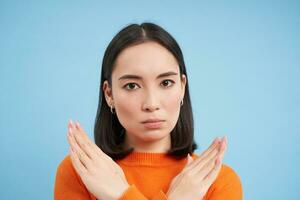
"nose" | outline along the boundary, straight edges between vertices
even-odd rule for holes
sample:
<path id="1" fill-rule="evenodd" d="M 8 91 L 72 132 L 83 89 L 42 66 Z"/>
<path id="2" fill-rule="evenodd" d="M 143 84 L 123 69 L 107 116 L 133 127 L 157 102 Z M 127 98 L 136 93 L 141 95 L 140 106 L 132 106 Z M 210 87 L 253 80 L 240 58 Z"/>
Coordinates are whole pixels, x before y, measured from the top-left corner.
<path id="1" fill-rule="evenodd" d="M 142 106 L 142 108 L 143 110 L 148 112 L 152 112 L 156 110 L 159 110 L 159 107 L 158 100 L 154 92 L 149 91 L 146 95 L 144 102 Z"/>

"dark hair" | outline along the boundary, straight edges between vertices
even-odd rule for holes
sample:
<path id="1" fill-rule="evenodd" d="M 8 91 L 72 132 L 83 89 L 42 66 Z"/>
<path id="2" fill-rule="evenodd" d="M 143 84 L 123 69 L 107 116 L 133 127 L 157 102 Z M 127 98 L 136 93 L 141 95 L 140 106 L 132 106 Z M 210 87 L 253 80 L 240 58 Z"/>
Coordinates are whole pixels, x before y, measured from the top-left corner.
<path id="1" fill-rule="evenodd" d="M 175 158 L 181 158 L 185 156 L 189 153 L 193 153 L 197 146 L 194 140 L 194 130 L 193 117 L 189 91 L 187 74 L 181 49 L 173 37 L 166 31 L 158 25 L 151 23 L 142 23 L 141 25 L 135 24 L 128 25 L 119 32 L 112 40 L 109 44 L 105 52 L 102 63 L 101 79 L 98 108 L 95 121 L 94 134 L 95 143 L 102 151 L 115 160 L 123 158 L 132 152 L 134 148 L 124 149 L 125 129 L 120 123 L 116 115 L 111 113 L 110 108 L 106 102 L 103 90 L 103 83 L 106 79 L 111 86 L 111 77 L 115 62 L 119 53 L 127 47 L 149 41 L 154 41 L 162 45 L 172 53 L 178 62 L 180 70 L 180 75 L 185 74 L 187 80 L 186 84 L 185 93 L 178 120 L 174 128 L 171 132 L 171 148 L 167 153 Z"/>

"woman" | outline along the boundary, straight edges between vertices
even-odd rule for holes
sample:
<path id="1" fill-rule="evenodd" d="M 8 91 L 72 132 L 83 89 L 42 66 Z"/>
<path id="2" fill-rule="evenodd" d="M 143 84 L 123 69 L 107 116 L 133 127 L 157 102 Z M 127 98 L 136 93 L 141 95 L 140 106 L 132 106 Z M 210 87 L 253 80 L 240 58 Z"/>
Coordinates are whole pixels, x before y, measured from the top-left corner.
<path id="1" fill-rule="evenodd" d="M 57 170 L 54 196 L 56 200 L 65 199 L 79 200 L 97 199 L 106 200 L 119 199 L 123 200 L 132 199 L 138 200 L 157 199 L 219 200 L 223 199 L 238 200 L 242 199 L 242 188 L 239 176 L 228 166 L 221 163 L 227 147 L 227 141 L 226 137 L 215 139 L 209 148 L 200 155 L 192 154 L 196 148 L 193 135 L 193 119 L 186 70 L 182 53 L 179 46 L 173 37 L 161 27 L 152 23 L 144 23 L 140 25 L 133 24 L 126 27 L 115 36 L 107 48 L 103 59 L 101 75 L 101 85 L 98 110 L 94 130 L 95 145 L 89 138 L 81 125 L 70 120 L 68 127 L 68 139 L 70 146 L 70 154 L 60 164 Z"/>

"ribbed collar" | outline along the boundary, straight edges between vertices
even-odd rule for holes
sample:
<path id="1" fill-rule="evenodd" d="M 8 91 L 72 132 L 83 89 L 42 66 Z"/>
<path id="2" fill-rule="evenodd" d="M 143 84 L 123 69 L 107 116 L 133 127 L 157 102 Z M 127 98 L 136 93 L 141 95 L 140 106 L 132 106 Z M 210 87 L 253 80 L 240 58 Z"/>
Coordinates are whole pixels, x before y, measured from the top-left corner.
<path id="1" fill-rule="evenodd" d="M 175 157 L 170 156 L 166 153 L 157 153 L 139 152 L 132 152 L 132 153 L 128 155 L 124 158 L 120 160 L 116 161 L 118 162 L 126 165 L 135 166 L 162 166 L 178 164 L 183 164 L 186 162 L 186 158 L 179 159 L 173 158 Z"/>

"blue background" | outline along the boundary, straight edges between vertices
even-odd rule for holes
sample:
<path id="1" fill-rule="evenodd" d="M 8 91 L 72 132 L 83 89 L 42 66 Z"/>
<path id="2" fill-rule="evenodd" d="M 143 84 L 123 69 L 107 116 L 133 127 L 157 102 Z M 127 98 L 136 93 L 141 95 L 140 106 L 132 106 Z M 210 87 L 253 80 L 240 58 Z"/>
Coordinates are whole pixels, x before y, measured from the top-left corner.
<path id="1" fill-rule="evenodd" d="M 162 26 L 174 36 L 182 48 L 188 72 L 195 122 L 195 133 L 199 148 L 196 153 L 202 152 L 216 136 L 227 135 L 229 144 L 224 162 L 232 167 L 239 175 L 243 183 L 244 199 L 300 199 L 299 184 L 300 154 L 300 119 L 300 80 L 300 5 L 299 1 L 189 1 L 183 3 L 178 1 L 151 1 L 0 1 L 0 92 L 0 128 L 1 132 L 0 199 L 6 200 L 21 199 L 53 199 L 53 192 L 56 170 L 59 163 L 68 154 L 68 144 L 66 139 L 67 123 L 69 118 L 80 121 L 88 132 L 91 138 L 97 108 L 100 79 L 100 68 L 103 54 L 109 42 L 119 30 L 130 23 L 154 22 Z"/>

